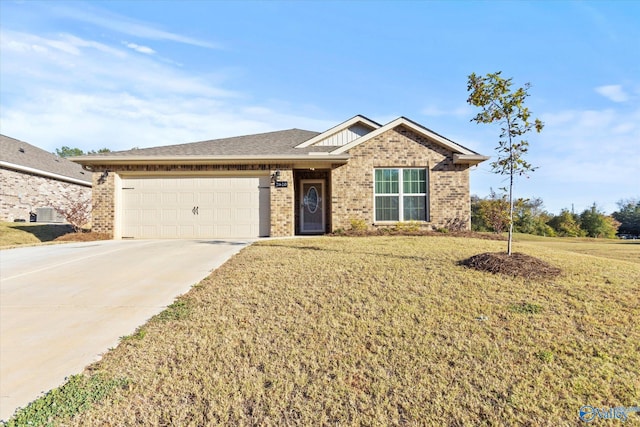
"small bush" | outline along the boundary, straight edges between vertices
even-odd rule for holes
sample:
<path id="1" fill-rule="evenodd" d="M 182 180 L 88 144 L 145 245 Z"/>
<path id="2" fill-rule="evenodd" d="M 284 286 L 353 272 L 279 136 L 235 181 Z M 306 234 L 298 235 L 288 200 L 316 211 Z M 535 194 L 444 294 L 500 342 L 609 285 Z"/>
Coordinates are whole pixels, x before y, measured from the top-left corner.
<path id="1" fill-rule="evenodd" d="M 351 231 L 358 233 L 363 233 L 367 231 L 368 227 L 366 221 L 362 219 L 351 219 L 350 221 Z"/>
<path id="2" fill-rule="evenodd" d="M 395 230 L 402 233 L 415 233 L 419 231 L 420 229 L 420 224 L 416 221 L 410 221 L 406 222 L 400 222 L 395 225 Z"/>
<path id="3" fill-rule="evenodd" d="M 66 219 L 73 228 L 76 233 L 81 232 L 84 227 L 90 224 L 93 207 L 90 199 L 84 198 L 80 198 L 78 199 L 68 199 L 66 202 L 59 205 L 53 205 L 55 210 Z"/>

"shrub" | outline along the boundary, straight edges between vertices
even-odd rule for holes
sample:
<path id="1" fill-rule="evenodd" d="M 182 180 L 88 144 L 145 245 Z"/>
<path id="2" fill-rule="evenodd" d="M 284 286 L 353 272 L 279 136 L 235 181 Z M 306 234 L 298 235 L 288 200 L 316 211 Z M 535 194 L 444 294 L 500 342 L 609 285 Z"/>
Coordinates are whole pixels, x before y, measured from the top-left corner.
<path id="1" fill-rule="evenodd" d="M 351 231 L 358 233 L 364 233 L 368 228 L 366 221 L 362 219 L 351 219 L 350 221 Z"/>

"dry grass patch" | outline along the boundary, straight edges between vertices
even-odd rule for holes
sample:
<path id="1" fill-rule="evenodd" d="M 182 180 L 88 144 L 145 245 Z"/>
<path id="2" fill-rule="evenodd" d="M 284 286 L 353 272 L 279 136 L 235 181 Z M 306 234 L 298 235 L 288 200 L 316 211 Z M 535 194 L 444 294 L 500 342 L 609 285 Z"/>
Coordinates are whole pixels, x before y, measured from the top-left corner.
<path id="1" fill-rule="evenodd" d="M 535 281 L 480 272 L 457 265 L 461 260 L 481 252 L 502 250 L 504 242 L 444 237 L 377 237 L 369 238 L 327 238 L 265 241 L 245 249 L 172 305 L 86 371 L 85 375 L 127 380 L 127 387 L 114 389 L 107 399 L 72 419 L 58 421 L 65 425 L 240 425 L 576 425 L 581 405 L 606 406 L 636 405 L 640 399 L 640 288 L 640 265 L 522 245 L 519 250 L 562 267 L 565 274 L 551 281 Z M 638 419 L 632 414 L 627 424 Z"/>

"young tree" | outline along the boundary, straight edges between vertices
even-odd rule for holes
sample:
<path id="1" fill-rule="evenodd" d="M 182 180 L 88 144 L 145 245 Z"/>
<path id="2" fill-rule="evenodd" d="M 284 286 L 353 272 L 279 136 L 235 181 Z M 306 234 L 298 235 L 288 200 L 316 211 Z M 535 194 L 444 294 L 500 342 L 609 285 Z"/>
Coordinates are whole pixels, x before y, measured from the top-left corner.
<path id="1" fill-rule="evenodd" d="M 509 228 L 507 252 L 510 256 L 512 252 L 513 217 L 514 206 L 513 189 L 515 176 L 525 175 L 537 169 L 524 160 L 529 145 L 528 141 L 521 139 L 525 134 L 534 129 L 539 133 L 543 128 L 543 123 L 538 119 L 530 122 L 531 114 L 528 108 L 524 106 L 525 98 L 529 96 L 530 83 L 527 83 L 522 87 L 512 92 L 512 78 L 503 79 L 500 71 L 483 76 L 477 76 L 474 72 L 469 76 L 467 89 L 470 93 L 467 102 L 472 105 L 482 109 L 472 120 L 478 123 L 492 123 L 497 122 L 501 127 L 497 149 L 497 160 L 491 163 L 493 171 L 499 174 L 509 176 L 508 196 L 509 208 Z"/>

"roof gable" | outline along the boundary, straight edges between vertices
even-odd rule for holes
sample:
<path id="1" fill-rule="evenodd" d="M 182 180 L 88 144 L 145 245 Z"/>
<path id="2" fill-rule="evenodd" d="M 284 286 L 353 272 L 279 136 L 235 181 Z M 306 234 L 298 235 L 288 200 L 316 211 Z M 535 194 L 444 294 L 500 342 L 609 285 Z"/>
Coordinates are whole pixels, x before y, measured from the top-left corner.
<path id="1" fill-rule="evenodd" d="M 312 146 L 341 146 L 346 145 L 359 138 L 380 127 L 381 125 L 361 115 L 357 115 L 352 118 L 344 122 L 339 124 L 328 130 L 296 146 L 296 148 L 304 148 Z"/>
<path id="2" fill-rule="evenodd" d="M 20 140 L 3 135 L 0 135 L 0 166 L 15 170 L 49 177 L 54 179 L 71 182 L 78 184 L 89 186 L 91 185 L 91 173 L 83 171 L 82 166 L 75 163 Z"/>
<path id="3" fill-rule="evenodd" d="M 477 154 L 470 150 L 408 119 L 404 117 L 400 117 L 382 126 L 362 137 L 355 140 L 350 143 L 337 148 L 330 153 L 335 154 L 340 154 L 345 152 L 352 148 L 378 136 L 387 131 L 402 125 L 412 130 L 417 133 L 429 138 L 433 140 L 440 145 L 450 150 L 455 153 L 464 154 Z"/>
<path id="4" fill-rule="evenodd" d="M 295 129 L 188 143 L 76 157 L 69 159 L 87 166 L 130 163 L 141 164 L 153 162 L 166 164 L 207 163 L 213 164 L 232 163 L 255 163 L 267 161 L 281 161 L 347 163 L 350 149 L 398 126 L 403 126 L 429 139 L 453 152 L 454 163 L 467 164 L 476 164 L 488 158 L 462 146 L 404 117 L 399 118 L 383 126 L 361 115 L 358 115 L 322 133 Z"/>

